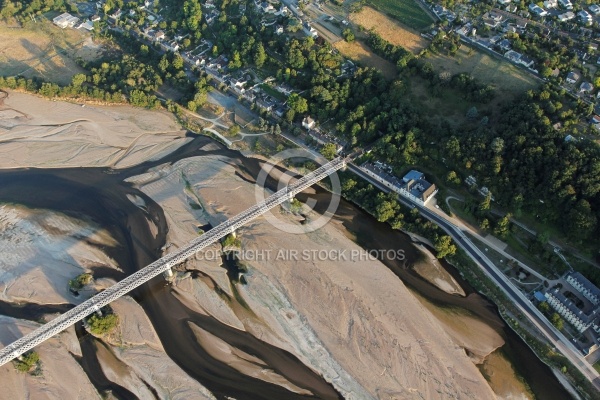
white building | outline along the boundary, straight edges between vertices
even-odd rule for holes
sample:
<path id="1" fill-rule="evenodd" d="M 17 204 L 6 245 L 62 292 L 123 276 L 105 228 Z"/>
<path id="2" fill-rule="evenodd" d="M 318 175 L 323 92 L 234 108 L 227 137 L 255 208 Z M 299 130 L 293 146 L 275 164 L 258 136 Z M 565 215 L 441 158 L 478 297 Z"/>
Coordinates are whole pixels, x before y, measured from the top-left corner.
<path id="1" fill-rule="evenodd" d="M 558 0 L 558 4 L 563 8 L 568 10 L 572 10 L 573 8 L 573 6 L 570 0 Z"/>
<path id="2" fill-rule="evenodd" d="M 570 284 L 594 305 L 598 305 L 600 302 L 600 289 L 597 287 L 581 274 L 578 271 L 573 273 L 569 274 L 566 280 Z"/>
<path id="3" fill-rule="evenodd" d="M 556 289 L 555 290 L 549 291 L 545 293 L 546 298 L 549 305 L 568 322 L 576 328 L 578 332 L 582 332 L 592 325 L 592 320 L 595 315 L 590 316 L 584 313 L 580 310 L 569 300 Z"/>
<path id="4" fill-rule="evenodd" d="M 580 22 L 586 25 L 591 25 L 592 23 L 592 18 L 591 14 L 584 10 L 582 10 L 577 13 L 578 19 L 579 17 Z"/>
<path id="5" fill-rule="evenodd" d="M 64 29 L 68 27 L 73 27 L 79 20 L 79 18 L 73 16 L 68 13 L 63 13 L 53 19 L 53 23 L 58 26 Z"/>
<path id="6" fill-rule="evenodd" d="M 575 14 L 573 12 L 569 11 L 568 11 L 558 16 L 559 21 L 564 22 L 571 20 L 575 18 Z"/>
<path id="7" fill-rule="evenodd" d="M 304 118 L 302 122 L 302 126 L 306 129 L 309 130 L 314 128 L 316 124 L 316 121 L 309 116 L 308 116 Z"/>

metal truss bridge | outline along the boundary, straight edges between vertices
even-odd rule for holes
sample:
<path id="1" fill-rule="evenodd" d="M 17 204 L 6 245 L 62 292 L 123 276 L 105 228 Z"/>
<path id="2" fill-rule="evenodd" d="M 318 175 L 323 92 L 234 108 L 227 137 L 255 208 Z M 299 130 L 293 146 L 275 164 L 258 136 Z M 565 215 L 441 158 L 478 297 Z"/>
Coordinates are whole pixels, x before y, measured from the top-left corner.
<path id="1" fill-rule="evenodd" d="M 304 176 L 268 197 L 263 201 L 253 206 L 234 217 L 220 224 L 197 238 L 178 251 L 167 255 L 136 272 L 107 289 L 99 293 L 82 303 L 0 350 L 0 365 L 3 365 L 26 352 L 108 304 L 183 261 L 256 218 L 276 206 L 288 200 L 305 189 L 328 176 L 346 165 L 346 158 L 336 158 L 312 172 Z"/>

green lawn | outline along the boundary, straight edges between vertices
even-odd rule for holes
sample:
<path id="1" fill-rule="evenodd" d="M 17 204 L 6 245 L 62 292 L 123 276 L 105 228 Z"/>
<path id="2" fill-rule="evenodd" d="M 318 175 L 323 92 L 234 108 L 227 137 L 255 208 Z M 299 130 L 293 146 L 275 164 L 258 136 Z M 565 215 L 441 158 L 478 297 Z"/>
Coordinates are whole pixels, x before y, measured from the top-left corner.
<path id="1" fill-rule="evenodd" d="M 597 362 L 593 365 L 596 370 L 600 373 L 600 361 Z"/>
<path id="2" fill-rule="evenodd" d="M 281 101 L 285 101 L 287 98 L 284 94 L 278 91 L 271 86 L 267 84 L 263 84 L 259 86 L 264 92 L 273 97 Z"/>
<path id="3" fill-rule="evenodd" d="M 430 26 L 434 22 L 426 12 L 413 0 L 368 0 L 367 3 L 371 6 L 388 15 L 396 19 L 402 23 L 416 30 L 422 30 Z"/>

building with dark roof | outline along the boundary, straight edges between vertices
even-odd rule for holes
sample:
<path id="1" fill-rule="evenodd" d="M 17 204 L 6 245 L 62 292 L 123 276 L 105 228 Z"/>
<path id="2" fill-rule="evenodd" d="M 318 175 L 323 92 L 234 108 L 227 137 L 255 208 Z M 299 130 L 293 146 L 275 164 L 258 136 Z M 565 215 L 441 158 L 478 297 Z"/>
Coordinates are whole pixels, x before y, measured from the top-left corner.
<path id="1" fill-rule="evenodd" d="M 425 203 L 438 191 L 435 185 L 427 181 L 423 173 L 415 170 L 411 170 L 402 178 L 403 185 L 402 189 L 409 193 L 410 195 L 424 203 Z"/>
<path id="2" fill-rule="evenodd" d="M 567 276 L 566 281 L 570 284 L 594 305 L 600 304 L 600 289 L 592 283 L 579 272 L 573 272 Z"/>
<path id="3" fill-rule="evenodd" d="M 548 304 L 554 309 L 568 322 L 576 328 L 578 332 L 582 332 L 589 328 L 592 324 L 598 326 L 594 321 L 596 317 L 595 312 L 589 315 L 580 310 L 573 302 L 565 297 L 558 289 L 554 289 L 545 293 Z"/>

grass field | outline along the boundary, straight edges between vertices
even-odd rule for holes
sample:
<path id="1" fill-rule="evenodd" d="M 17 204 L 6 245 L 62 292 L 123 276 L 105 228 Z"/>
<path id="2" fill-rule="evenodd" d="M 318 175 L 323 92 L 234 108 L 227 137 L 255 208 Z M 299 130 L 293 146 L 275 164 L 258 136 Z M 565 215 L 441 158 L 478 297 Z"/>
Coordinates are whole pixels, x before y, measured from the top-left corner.
<path id="1" fill-rule="evenodd" d="M 334 47 L 339 50 L 341 54 L 347 57 L 363 66 L 372 67 L 378 69 L 386 78 L 391 80 L 396 76 L 397 72 L 395 65 L 372 52 L 371 49 L 360 41 L 356 41 L 349 43 L 345 41 L 340 41 L 334 44 Z"/>
<path id="2" fill-rule="evenodd" d="M 454 57 L 447 56 L 442 54 L 435 54 L 427 58 L 426 61 L 430 61 L 437 72 L 447 71 L 453 74 L 461 73 L 465 72 L 470 74 L 482 83 L 495 85 L 498 93 L 507 92 L 511 94 L 521 93 L 537 86 L 540 83 L 530 74 L 504 60 L 493 57 L 482 52 L 463 45 Z"/>
<path id="3" fill-rule="evenodd" d="M 368 30 L 372 29 L 384 39 L 393 44 L 401 46 L 416 54 L 428 45 L 428 41 L 423 38 L 415 31 L 409 28 L 403 26 L 394 19 L 370 7 L 363 7 L 360 12 L 352 14 L 350 18 L 352 22 L 357 24 Z"/>
<path id="4" fill-rule="evenodd" d="M 100 48 L 92 43 L 89 33 L 85 33 L 72 29 L 60 29 L 48 21 L 40 18 L 37 23 L 30 23 L 24 28 L 8 25 L 0 22 L 0 75 L 21 75 L 28 78 L 35 76 L 61 84 L 66 84 L 70 83 L 72 76 L 83 71 L 73 60 L 77 57 L 88 59 L 95 57 Z"/>
<path id="5" fill-rule="evenodd" d="M 373 7 L 394 18 L 413 29 L 420 30 L 428 28 L 434 21 L 414 0 L 368 0 L 368 4 Z"/>
<path id="6" fill-rule="evenodd" d="M 600 361 L 599 361 L 597 362 L 592 366 L 596 369 L 596 372 L 597 370 L 600 374 Z"/>

